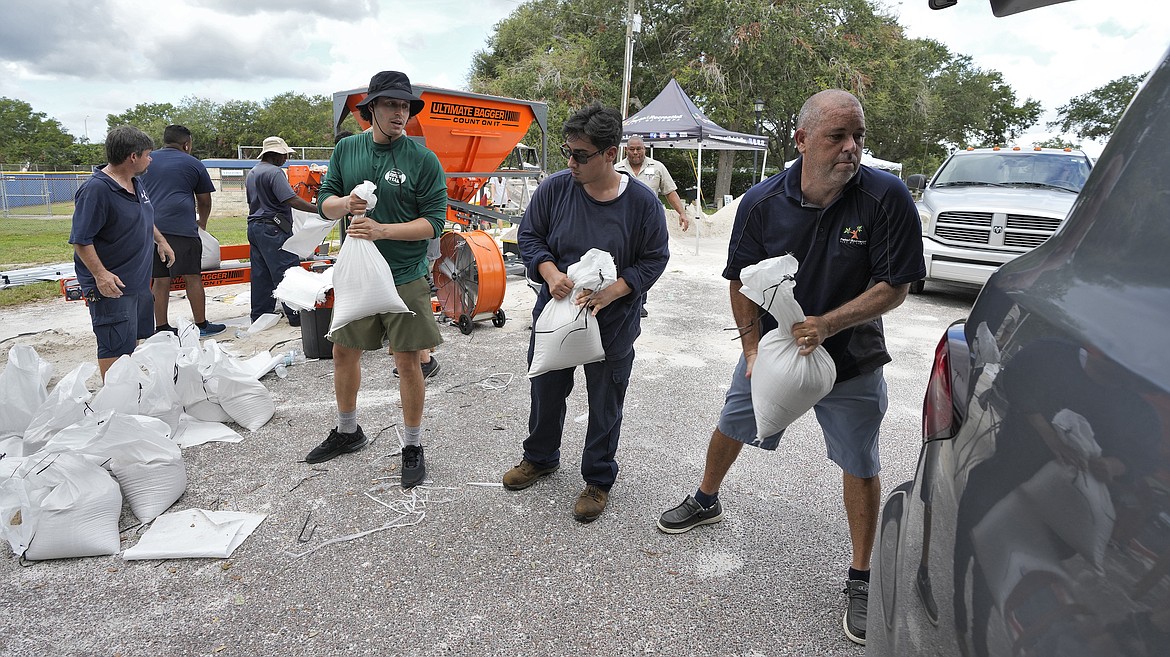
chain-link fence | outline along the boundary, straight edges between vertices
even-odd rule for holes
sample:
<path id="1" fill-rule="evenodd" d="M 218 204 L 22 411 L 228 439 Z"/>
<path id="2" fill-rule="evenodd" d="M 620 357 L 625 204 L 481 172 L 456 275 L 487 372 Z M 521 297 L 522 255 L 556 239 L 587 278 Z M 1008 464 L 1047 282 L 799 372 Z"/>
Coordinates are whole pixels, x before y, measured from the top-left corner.
<path id="1" fill-rule="evenodd" d="M 91 174 L 87 172 L 46 172 L 4 171 L 0 174 L 0 217 L 36 217 L 71 216 L 73 208 L 73 199 L 78 188 Z"/>

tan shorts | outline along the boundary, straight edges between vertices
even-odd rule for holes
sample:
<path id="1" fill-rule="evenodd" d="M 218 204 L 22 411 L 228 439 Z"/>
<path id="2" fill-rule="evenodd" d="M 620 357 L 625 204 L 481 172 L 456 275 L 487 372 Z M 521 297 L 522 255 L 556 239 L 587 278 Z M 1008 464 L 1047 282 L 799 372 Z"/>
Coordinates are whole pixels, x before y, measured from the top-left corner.
<path id="1" fill-rule="evenodd" d="M 430 284 L 425 277 L 396 287 L 397 292 L 414 314 L 404 313 L 384 313 L 353 321 L 332 333 L 331 342 L 345 347 L 370 351 L 381 349 L 387 342 L 391 351 L 398 352 L 418 351 L 435 347 L 443 342 L 434 317 L 431 302 Z"/>

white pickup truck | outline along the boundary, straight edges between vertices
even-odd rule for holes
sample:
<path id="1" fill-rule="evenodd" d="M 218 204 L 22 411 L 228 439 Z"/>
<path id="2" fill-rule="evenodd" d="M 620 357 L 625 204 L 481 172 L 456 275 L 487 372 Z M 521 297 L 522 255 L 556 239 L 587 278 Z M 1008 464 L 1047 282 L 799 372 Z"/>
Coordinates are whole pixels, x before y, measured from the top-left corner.
<path id="1" fill-rule="evenodd" d="M 1042 148 L 1024 149 L 1016 148 L 969 149 L 955 152 L 942 165 L 927 185 L 922 174 L 910 175 L 907 185 L 923 193 L 917 204 L 922 224 L 927 279 L 911 284 L 911 293 L 921 293 L 926 280 L 982 285 L 998 267 L 1043 243 L 1061 226 L 1092 169 L 1092 160 L 1079 150 Z"/>

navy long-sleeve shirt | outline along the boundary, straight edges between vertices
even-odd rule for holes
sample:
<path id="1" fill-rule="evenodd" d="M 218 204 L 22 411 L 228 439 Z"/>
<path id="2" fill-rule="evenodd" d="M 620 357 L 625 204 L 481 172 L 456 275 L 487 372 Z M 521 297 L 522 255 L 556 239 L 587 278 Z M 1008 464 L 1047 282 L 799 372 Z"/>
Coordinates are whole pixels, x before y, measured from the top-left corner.
<path id="1" fill-rule="evenodd" d="M 630 179 L 624 191 L 615 199 L 605 202 L 596 201 L 574 180 L 567 169 L 550 176 L 539 185 L 526 210 L 518 232 L 518 245 L 529 276 L 533 281 L 545 283 L 538 269 L 541 262 L 552 261 L 562 273 L 594 247 L 613 255 L 618 274 L 633 291 L 600 311 L 597 318 L 607 358 L 615 359 L 627 356 L 640 333 L 639 298 L 659 279 L 669 260 L 668 235 L 663 206 L 652 191 Z M 547 284 L 541 287 L 533 312 L 534 321 L 551 297 Z"/>

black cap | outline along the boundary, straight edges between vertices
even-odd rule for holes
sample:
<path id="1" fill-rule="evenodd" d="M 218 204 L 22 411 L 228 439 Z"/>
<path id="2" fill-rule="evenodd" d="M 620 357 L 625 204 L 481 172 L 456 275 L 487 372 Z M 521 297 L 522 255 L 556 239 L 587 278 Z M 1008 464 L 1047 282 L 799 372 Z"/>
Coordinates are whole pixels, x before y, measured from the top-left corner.
<path id="1" fill-rule="evenodd" d="M 410 101 L 410 116 L 414 116 L 423 109 L 424 103 L 418 96 L 414 95 L 410 81 L 406 74 L 396 71 L 382 71 L 372 77 L 367 90 L 367 96 L 356 106 L 364 107 L 373 100 L 380 97 L 386 97 Z"/>

